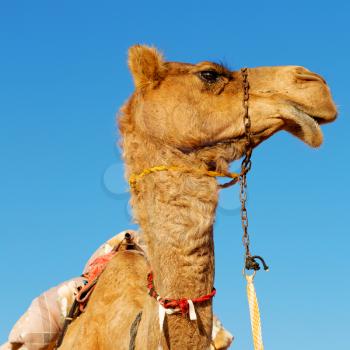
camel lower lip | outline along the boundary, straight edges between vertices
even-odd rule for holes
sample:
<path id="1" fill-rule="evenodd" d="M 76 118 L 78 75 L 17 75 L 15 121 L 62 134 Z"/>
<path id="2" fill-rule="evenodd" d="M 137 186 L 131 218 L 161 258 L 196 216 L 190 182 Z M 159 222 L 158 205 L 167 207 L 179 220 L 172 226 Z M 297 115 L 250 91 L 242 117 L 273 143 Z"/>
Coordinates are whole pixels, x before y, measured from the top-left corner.
<path id="1" fill-rule="evenodd" d="M 319 124 L 321 119 L 322 118 L 312 116 L 298 108 L 293 107 L 290 111 L 292 113 L 286 113 L 282 118 L 285 123 L 285 130 L 289 132 L 297 137 L 309 145 L 313 147 L 317 147 L 321 145 L 323 138 L 322 132 Z"/>

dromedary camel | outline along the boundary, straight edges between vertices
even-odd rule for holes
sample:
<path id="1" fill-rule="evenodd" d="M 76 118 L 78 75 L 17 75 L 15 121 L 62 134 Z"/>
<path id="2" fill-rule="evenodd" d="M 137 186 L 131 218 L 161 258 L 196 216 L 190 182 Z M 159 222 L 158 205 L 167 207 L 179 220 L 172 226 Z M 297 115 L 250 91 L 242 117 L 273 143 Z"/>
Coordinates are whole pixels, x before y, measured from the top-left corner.
<path id="1" fill-rule="evenodd" d="M 240 71 L 231 71 L 222 65 L 211 62 L 192 64 L 165 61 L 157 49 L 138 45 L 130 48 L 128 61 L 135 83 L 135 92 L 122 108 L 119 121 L 127 178 L 134 174 L 139 174 L 153 166 L 168 166 L 179 167 L 164 171 L 159 171 L 142 176 L 131 191 L 131 202 L 136 220 L 140 225 L 147 248 L 147 260 L 140 254 L 128 251 L 117 254 L 102 275 L 85 312 L 71 324 L 60 350 L 120 349 L 129 349 L 129 331 L 139 311 L 143 311 L 137 334 L 135 350 L 156 350 L 160 343 L 163 349 L 184 350 L 201 350 L 210 348 L 212 323 L 212 300 L 198 304 L 194 307 L 198 320 L 192 322 L 187 315 L 176 314 L 165 317 L 164 330 L 160 330 L 158 319 L 158 302 L 148 294 L 146 278 L 149 270 L 153 271 L 155 288 L 161 297 L 193 299 L 213 291 L 214 267 L 213 226 L 218 197 L 218 185 L 215 178 L 205 175 L 206 170 L 216 170 L 222 173 L 227 172 L 230 162 L 239 159 L 245 153 L 242 77 Z M 311 146 L 316 147 L 322 143 L 322 133 L 319 125 L 333 121 L 336 116 L 336 109 L 328 87 L 322 77 L 300 66 L 248 68 L 250 88 L 249 108 L 253 147 L 280 130 L 287 130 Z"/>

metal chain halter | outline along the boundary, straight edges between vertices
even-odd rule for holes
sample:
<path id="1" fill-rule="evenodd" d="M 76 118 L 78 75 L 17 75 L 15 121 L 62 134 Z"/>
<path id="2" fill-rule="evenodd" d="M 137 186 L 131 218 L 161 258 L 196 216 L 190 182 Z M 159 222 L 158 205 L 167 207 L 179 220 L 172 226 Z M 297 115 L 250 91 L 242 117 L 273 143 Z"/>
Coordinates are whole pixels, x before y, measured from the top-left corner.
<path id="1" fill-rule="evenodd" d="M 246 142 L 245 149 L 245 155 L 241 164 L 240 181 L 240 191 L 241 213 L 241 219 L 243 231 L 242 241 L 245 251 L 245 255 L 244 270 L 252 270 L 256 271 L 260 269 L 260 266 L 256 259 L 261 260 L 264 270 L 268 270 L 268 267 L 263 259 L 259 256 L 252 256 L 250 252 L 250 241 L 248 229 L 248 215 L 246 206 L 247 196 L 247 174 L 250 170 L 252 165 L 251 159 L 253 147 L 251 137 L 251 121 L 249 113 L 249 93 L 248 68 L 241 68 L 243 91 L 243 102 L 244 114 L 243 119 Z"/>

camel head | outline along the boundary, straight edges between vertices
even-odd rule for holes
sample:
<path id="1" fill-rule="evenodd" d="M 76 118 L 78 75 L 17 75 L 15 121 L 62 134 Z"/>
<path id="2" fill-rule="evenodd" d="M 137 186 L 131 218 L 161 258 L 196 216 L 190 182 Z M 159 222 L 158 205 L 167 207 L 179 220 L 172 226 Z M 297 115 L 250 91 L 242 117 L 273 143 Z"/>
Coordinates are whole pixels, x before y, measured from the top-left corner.
<path id="1" fill-rule="evenodd" d="M 216 147 L 222 140 L 220 156 L 225 158 L 229 162 L 242 156 L 245 147 L 242 76 L 240 70 L 232 71 L 220 64 L 206 61 L 195 64 L 191 64 L 165 61 L 162 55 L 154 48 L 137 45 L 129 49 L 129 66 L 132 73 L 136 89 L 129 103 L 129 111 L 132 110 L 132 120 L 128 119 L 128 123 L 134 131 L 153 141 L 159 141 L 162 145 L 188 153 L 199 152 L 204 148 Z M 252 143 L 256 146 L 280 130 L 286 130 L 312 147 L 321 146 L 323 137 L 320 125 L 335 120 L 337 112 L 328 87 L 324 79 L 319 75 L 299 66 L 279 66 L 275 67 L 248 68 L 248 80 L 250 85 L 249 112 L 251 120 Z M 123 134 L 123 119 L 120 127 Z"/>

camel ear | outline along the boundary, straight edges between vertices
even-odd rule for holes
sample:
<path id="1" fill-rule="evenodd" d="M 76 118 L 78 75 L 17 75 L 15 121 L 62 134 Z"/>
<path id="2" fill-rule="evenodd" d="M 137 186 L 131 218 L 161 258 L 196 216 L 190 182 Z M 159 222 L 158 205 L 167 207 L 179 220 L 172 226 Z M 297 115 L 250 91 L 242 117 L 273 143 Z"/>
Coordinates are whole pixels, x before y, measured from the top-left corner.
<path id="1" fill-rule="evenodd" d="M 129 68 L 132 74 L 136 88 L 141 88 L 145 86 L 150 84 L 157 83 L 164 77 L 166 71 L 162 54 L 158 52 L 155 48 L 142 45 L 136 45 L 129 48 L 128 58 L 128 62 Z"/>

